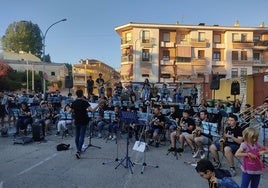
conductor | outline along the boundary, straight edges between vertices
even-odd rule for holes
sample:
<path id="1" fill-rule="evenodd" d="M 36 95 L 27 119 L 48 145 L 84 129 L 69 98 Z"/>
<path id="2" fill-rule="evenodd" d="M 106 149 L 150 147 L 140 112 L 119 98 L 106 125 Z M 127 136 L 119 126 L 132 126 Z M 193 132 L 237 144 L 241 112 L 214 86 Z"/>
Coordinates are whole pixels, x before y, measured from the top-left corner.
<path id="1" fill-rule="evenodd" d="M 82 90 L 77 90 L 76 92 L 77 98 L 73 103 L 72 101 L 71 107 L 73 111 L 74 116 L 75 132 L 75 142 L 77 151 L 75 155 L 77 159 L 80 159 L 81 151 L 84 140 L 85 135 L 87 126 L 89 122 L 88 110 L 89 111 L 94 112 L 98 107 L 99 105 L 95 106 L 97 107 L 92 108 L 87 100 L 84 98 Z"/>

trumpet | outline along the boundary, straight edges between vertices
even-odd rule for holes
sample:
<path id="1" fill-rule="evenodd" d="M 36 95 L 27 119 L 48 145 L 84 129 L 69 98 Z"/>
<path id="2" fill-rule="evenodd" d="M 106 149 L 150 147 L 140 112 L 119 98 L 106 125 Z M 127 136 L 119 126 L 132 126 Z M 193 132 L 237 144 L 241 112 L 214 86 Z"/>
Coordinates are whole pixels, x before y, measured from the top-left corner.
<path id="1" fill-rule="evenodd" d="M 182 127 L 181 126 L 177 126 L 176 133 L 176 137 L 179 137 L 181 135 Z"/>

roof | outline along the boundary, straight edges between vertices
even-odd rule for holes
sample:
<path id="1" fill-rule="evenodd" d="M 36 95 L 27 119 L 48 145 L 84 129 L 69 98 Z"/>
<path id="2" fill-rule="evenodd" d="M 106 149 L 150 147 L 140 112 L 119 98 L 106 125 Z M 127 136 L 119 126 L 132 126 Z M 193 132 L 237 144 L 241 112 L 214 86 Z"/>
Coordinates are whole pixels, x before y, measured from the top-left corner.
<path id="1" fill-rule="evenodd" d="M 4 52 L 0 53 L 0 59 L 9 60 L 16 60 L 21 61 L 22 59 L 26 61 L 39 62 L 41 62 L 40 58 L 39 58 L 34 55 L 33 54 L 24 52 L 20 53 L 11 52 L 3 51 Z"/>

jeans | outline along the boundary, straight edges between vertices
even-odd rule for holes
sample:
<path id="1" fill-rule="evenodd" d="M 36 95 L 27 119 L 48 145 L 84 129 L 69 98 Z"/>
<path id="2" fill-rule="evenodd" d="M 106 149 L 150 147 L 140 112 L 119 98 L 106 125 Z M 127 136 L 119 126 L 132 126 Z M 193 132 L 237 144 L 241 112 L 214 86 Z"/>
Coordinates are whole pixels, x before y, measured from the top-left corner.
<path id="1" fill-rule="evenodd" d="M 17 122 L 16 125 L 16 133 L 19 133 L 19 129 L 24 129 L 26 134 L 27 132 L 27 125 L 32 123 L 32 118 L 30 117 L 20 117 Z"/>
<path id="2" fill-rule="evenodd" d="M 77 152 L 81 152 L 82 147 L 84 143 L 84 139 L 86 131 L 87 125 L 80 125 L 76 124 L 75 127 L 76 134 L 75 137 L 75 142 L 77 150 Z"/>
<path id="3" fill-rule="evenodd" d="M 258 188 L 259 183 L 260 181 L 261 175 L 259 174 L 249 174 L 245 172 L 242 172 L 242 177 L 241 188 L 248 188 L 249 184 L 251 183 L 251 184 L 250 188 Z"/>

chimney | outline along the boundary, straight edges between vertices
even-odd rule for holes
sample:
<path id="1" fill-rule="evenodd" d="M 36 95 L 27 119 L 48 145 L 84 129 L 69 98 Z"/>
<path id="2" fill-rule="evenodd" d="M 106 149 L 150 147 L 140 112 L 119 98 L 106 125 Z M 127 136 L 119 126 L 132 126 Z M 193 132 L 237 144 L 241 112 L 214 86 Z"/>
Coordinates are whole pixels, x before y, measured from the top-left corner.
<path id="1" fill-rule="evenodd" d="M 264 28 L 265 27 L 265 23 L 263 22 L 262 21 L 259 27 Z"/>
<path id="2" fill-rule="evenodd" d="M 240 25 L 238 20 L 236 20 L 234 25 L 235 27 L 239 27 Z"/>

